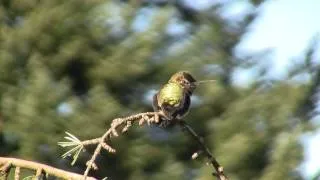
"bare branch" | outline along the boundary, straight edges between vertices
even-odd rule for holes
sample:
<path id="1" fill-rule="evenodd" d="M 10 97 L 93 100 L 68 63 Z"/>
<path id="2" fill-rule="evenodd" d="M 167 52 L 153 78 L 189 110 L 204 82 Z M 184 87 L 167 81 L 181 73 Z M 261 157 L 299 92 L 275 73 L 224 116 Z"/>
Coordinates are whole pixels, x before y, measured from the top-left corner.
<path id="1" fill-rule="evenodd" d="M 16 167 L 15 170 L 15 175 L 14 176 L 15 180 L 19 180 L 20 178 L 20 167 Z"/>
<path id="2" fill-rule="evenodd" d="M 82 175 L 75 173 L 70 172 L 55 168 L 54 167 L 43 164 L 25 160 L 13 158 L 10 158 L 0 157 L 0 164 L 5 164 L 5 165 L 9 164 L 16 167 L 29 169 L 37 171 L 39 169 L 45 171 L 46 173 L 57 177 L 60 178 L 71 180 L 77 180 L 82 179 Z M 88 180 L 96 180 L 96 178 L 91 177 L 87 177 Z M 1 168 L 1 172 L 3 172 L 3 168 Z M 17 173 L 15 174 L 20 174 L 18 173 Z"/>
<path id="3" fill-rule="evenodd" d="M 215 175 L 220 180 L 227 180 L 229 179 L 225 176 L 223 168 L 214 157 L 204 143 L 201 137 L 197 135 L 195 131 L 184 121 L 180 121 L 179 124 L 181 128 L 193 137 L 193 139 L 197 141 L 197 142 L 200 146 L 202 150 L 201 152 L 202 152 L 206 155 L 209 160 L 211 165 L 212 165 L 215 170 L 216 171 L 212 174 Z M 197 156 L 198 154 L 199 153 L 195 153 L 197 154 L 193 156 Z"/>

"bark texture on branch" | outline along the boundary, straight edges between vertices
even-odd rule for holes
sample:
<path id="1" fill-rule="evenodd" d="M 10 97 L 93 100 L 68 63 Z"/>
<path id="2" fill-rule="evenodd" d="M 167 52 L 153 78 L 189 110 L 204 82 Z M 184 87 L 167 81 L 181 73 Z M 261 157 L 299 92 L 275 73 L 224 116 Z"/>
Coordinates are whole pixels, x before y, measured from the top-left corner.
<path id="1" fill-rule="evenodd" d="M 5 165 L 9 163 L 12 166 L 33 170 L 38 171 L 43 171 L 47 174 L 60 178 L 71 180 L 78 180 L 83 178 L 84 177 L 80 174 L 70 172 L 66 171 L 47 165 L 35 162 L 25 160 L 14 158 L 4 157 L 0 157 L 0 165 Z M 98 180 L 95 178 L 91 177 L 87 177 L 87 180 Z"/>

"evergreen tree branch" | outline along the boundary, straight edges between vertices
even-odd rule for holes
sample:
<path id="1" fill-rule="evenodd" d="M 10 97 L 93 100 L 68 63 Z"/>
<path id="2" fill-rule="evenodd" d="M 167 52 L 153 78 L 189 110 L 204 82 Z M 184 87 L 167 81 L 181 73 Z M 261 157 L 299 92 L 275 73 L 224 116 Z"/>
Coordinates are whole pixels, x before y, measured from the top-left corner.
<path id="1" fill-rule="evenodd" d="M 213 173 L 213 175 L 218 176 L 216 177 L 220 180 L 228 180 L 228 179 L 224 173 L 223 167 L 222 167 L 211 153 L 208 148 L 204 143 L 202 138 L 184 121 L 179 121 L 179 124 L 183 131 L 185 131 L 190 135 L 191 135 L 196 142 L 200 145 L 202 151 L 201 152 L 205 153 L 205 154 L 209 160 L 211 165 L 212 165 L 216 172 Z M 193 159 L 196 158 L 193 154 Z"/>
<path id="2" fill-rule="evenodd" d="M 42 172 L 43 173 L 49 174 L 56 177 L 71 180 L 78 180 L 82 178 L 82 175 L 75 173 L 70 172 L 55 168 L 54 167 L 39 163 L 20 159 L 12 158 L 0 157 L 0 165 L 3 165 L 0 169 L 2 176 L 6 178 L 6 177 L 9 173 L 10 169 L 10 167 L 14 166 L 16 167 L 15 172 L 15 179 L 18 179 L 19 177 L 20 172 L 20 168 L 23 168 L 31 170 L 35 170 L 38 176 L 40 176 Z M 96 180 L 96 178 L 91 177 L 87 177 L 88 180 Z"/>
<path id="3" fill-rule="evenodd" d="M 307 91 L 304 97 L 304 98 L 298 106 L 297 109 L 296 114 L 302 119 L 307 121 L 311 119 L 316 115 L 315 112 L 315 111 L 317 104 L 317 97 L 315 96 L 319 95 L 320 83 L 320 66 L 313 71 L 316 71 L 314 76 L 311 82 L 312 82 L 311 86 L 310 87 Z"/>

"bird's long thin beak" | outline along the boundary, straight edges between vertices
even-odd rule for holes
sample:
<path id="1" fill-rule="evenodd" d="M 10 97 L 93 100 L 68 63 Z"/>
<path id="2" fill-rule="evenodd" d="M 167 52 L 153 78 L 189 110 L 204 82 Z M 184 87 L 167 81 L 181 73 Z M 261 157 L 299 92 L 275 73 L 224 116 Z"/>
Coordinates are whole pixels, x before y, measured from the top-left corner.
<path id="1" fill-rule="evenodd" d="M 205 83 L 212 82 L 216 82 L 216 80 L 200 80 L 202 81 L 198 81 L 193 83 L 195 86 Z"/>

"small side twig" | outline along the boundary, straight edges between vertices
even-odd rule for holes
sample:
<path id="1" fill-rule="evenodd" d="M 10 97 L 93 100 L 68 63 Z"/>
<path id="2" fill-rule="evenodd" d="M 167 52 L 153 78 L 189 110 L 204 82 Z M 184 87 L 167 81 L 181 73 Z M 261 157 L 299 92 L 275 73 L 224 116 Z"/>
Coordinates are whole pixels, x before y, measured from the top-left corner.
<path id="1" fill-rule="evenodd" d="M 45 171 L 41 168 L 38 168 L 36 171 L 35 178 L 38 180 L 39 179 L 46 180 L 47 177 L 45 176 L 47 175 Z"/>
<path id="2" fill-rule="evenodd" d="M 11 169 L 12 165 L 10 162 L 5 162 L 7 163 L 2 163 L 0 164 L 4 164 L 0 169 L 0 173 L 2 174 L 0 174 L 4 179 L 5 180 L 7 179 Z"/>
<path id="3" fill-rule="evenodd" d="M 42 173 L 42 169 L 40 168 L 39 167 L 36 171 L 35 177 L 38 179 L 40 179 L 40 177 Z"/>
<path id="4" fill-rule="evenodd" d="M 224 173 L 223 167 L 222 167 L 211 153 L 207 147 L 204 143 L 201 137 L 184 121 L 179 121 L 179 124 L 183 131 L 184 129 L 188 134 L 192 136 L 195 141 L 199 144 L 201 149 L 202 149 L 201 153 L 204 153 L 207 157 L 209 159 L 210 163 L 213 167 L 215 170 L 216 171 L 212 174 L 215 175 L 220 180 L 228 180 L 228 179 Z M 198 154 L 194 156 L 196 156 L 199 154 L 197 153 Z"/>
<path id="5" fill-rule="evenodd" d="M 15 180 L 19 180 L 20 178 L 20 167 L 16 167 L 15 170 L 15 175 L 14 176 Z"/>

